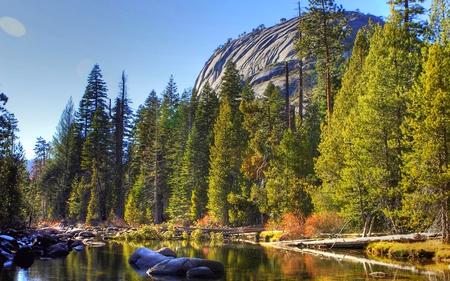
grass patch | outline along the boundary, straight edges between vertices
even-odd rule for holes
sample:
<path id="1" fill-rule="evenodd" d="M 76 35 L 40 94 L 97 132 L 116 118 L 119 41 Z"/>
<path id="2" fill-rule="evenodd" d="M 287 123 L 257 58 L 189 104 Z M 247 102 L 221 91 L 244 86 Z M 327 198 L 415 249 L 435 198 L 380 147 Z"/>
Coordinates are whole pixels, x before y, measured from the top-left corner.
<path id="1" fill-rule="evenodd" d="M 427 258 L 437 260 L 450 260 L 450 245 L 442 243 L 440 240 L 428 240 L 423 242 L 406 243 L 400 242 L 388 242 L 384 241 L 380 242 L 370 243 L 366 249 L 367 253 L 377 256 L 385 256 L 396 259 L 399 258 L 405 258 L 414 260 L 419 259 Z"/>
<path id="2" fill-rule="evenodd" d="M 280 239 L 285 233 L 282 231 L 262 231 L 260 235 L 260 237 L 263 241 L 268 242 L 275 242 L 280 241 Z"/>

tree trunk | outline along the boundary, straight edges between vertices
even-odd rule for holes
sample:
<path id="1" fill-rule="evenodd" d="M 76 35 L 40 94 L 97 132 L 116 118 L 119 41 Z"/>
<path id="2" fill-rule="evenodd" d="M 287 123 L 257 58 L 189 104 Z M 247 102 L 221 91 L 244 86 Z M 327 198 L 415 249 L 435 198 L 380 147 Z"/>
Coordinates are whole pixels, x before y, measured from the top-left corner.
<path id="1" fill-rule="evenodd" d="M 441 224 L 442 242 L 445 243 L 450 243 L 449 231 L 448 218 L 448 210 L 447 197 L 445 196 L 445 192 L 443 189 L 441 192 L 442 199 L 441 204 Z"/>
<path id="2" fill-rule="evenodd" d="M 287 129 L 292 128 L 291 123 L 290 113 L 289 94 L 289 71 L 288 62 L 285 62 L 285 86 L 286 90 L 285 97 L 286 123 L 286 127 Z"/>

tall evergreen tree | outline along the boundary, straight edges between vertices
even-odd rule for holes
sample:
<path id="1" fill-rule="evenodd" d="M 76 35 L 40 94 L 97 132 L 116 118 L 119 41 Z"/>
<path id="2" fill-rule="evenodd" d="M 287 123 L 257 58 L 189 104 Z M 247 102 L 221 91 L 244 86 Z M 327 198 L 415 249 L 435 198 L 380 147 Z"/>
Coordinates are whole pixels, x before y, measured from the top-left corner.
<path id="1" fill-rule="evenodd" d="M 342 42 L 348 34 L 344 28 L 347 23 L 345 12 L 342 6 L 337 6 L 333 0 L 308 0 L 309 4 L 300 22 L 299 29 L 302 39 L 297 41 L 297 47 L 302 59 L 305 55 L 316 59 L 316 68 L 323 70 L 324 77 L 326 102 L 328 115 L 331 116 L 333 100 L 333 95 L 337 89 L 332 88 L 333 75 L 341 60 L 342 54 L 346 47 Z"/>
<path id="2" fill-rule="evenodd" d="M 208 200 L 207 208 L 212 218 L 218 223 L 225 224 L 229 224 L 229 216 L 228 212 L 231 206 L 226 197 L 232 192 L 238 193 L 240 186 L 241 174 L 240 169 L 242 162 L 247 140 L 247 132 L 242 128 L 243 117 L 238 108 L 239 106 L 242 88 L 242 82 L 233 62 L 230 59 L 227 63 L 220 92 L 221 102 L 220 100 L 219 113 L 214 128 L 214 143 L 211 149 L 210 156 L 211 166 L 209 175 Z"/>
<path id="3" fill-rule="evenodd" d="M 115 162 L 114 189 L 111 194 L 113 202 L 115 202 L 114 207 L 114 213 L 116 217 L 123 218 L 125 205 L 125 196 L 126 192 L 125 183 L 125 174 L 126 166 L 131 164 L 127 161 L 131 135 L 131 130 L 132 126 L 131 122 L 133 115 L 132 109 L 130 107 L 131 100 L 128 97 L 128 87 L 127 85 L 128 79 L 123 70 L 121 77 L 121 81 L 119 84 L 119 92 L 118 96 L 115 100 L 112 117 L 114 124 L 113 133 L 115 142 L 114 146 L 115 152 Z"/>
<path id="4" fill-rule="evenodd" d="M 98 174 L 98 184 L 94 186 L 99 187 L 98 196 L 92 200 L 99 200 L 96 204 L 100 209 L 99 213 L 93 213 L 100 216 L 98 218 L 90 217 L 92 219 L 106 219 L 109 215 L 113 208 L 114 199 L 112 195 L 112 185 L 113 179 L 110 172 L 113 166 L 113 158 L 111 153 L 113 145 L 112 128 L 108 103 L 107 89 L 98 64 L 96 64 L 92 70 L 88 77 L 88 84 L 84 95 L 80 103 L 77 119 L 78 128 L 82 139 L 82 158 L 81 167 L 84 173 L 87 178 L 85 182 L 91 182 L 91 177 L 93 174 L 92 167 L 96 167 Z M 96 165 L 92 165 L 95 158 Z"/>
<path id="5" fill-rule="evenodd" d="M 155 187 L 158 180 L 157 167 L 158 161 L 157 157 L 158 143 L 158 119 L 160 102 L 155 91 L 152 91 L 143 104 L 139 108 L 137 112 L 133 133 L 133 140 L 131 145 L 132 153 L 132 158 L 130 178 L 132 185 L 127 197 L 124 216 L 126 222 L 130 224 L 135 223 L 149 223 L 154 221 L 155 197 Z"/>
<path id="6" fill-rule="evenodd" d="M 400 216 L 402 193 L 399 187 L 401 179 L 401 155 L 406 150 L 402 142 L 403 134 L 401 130 L 406 111 L 406 105 L 408 98 L 408 92 L 420 69 L 420 45 L 414 38 L 415 36 L 406 25 L 400 23 L 394 10 L 388 21 L 383 27 L 377 26 L 370 40 L 370 49 L 363 68 L 362 81 L 366 81 L 362 90 L 363 95 L 358 98 L 358 103 L 355 107 L 355 113 L 344 134 L 344 138 L 350 145 L 344 156 L 345 169 L 341 172 L 345 175 L 343 183 L 349 191 L 359 194 L 359 198 L 365 198 L 363 210 L 359 206 L 359 213 L 365 210 L 369 213 L 376 209 L 380 210 L 389 223 L 390 227 L 396 232 L 402 231 L 401 214 Z M 364 191 L 361 196 L 360 191 Z"/>
<path id="7" fill-rule="evenodd" d="M 42 182 L 46 181 L 50 185 L 56 185 L 54 209 L 55 207 L 54 215 L 60 217 L 67 217 L 68 211 L 67 201 L 70 196 L 72 182 L 79 171 L 80 160 L 77 149 L 76 136 L 76 125 L 74 105 L 71 98 L 70 98 L 60 118 L 52 143 L 53 148 L 52 153 L 52 160 L 46 171 Z"/>
<path id="8" fill-rule="evenodd" d="M 179 122 L 175 125 L 173 138 L 174 140 L 172 149 L 173 167 L 173 171 L 170 176 L 169 183 L 171 190 L 171 195 L 167 212 L 173 222 L 188 224 L 190 221 L 189 215 L 190 211 L 190 206 L 191 190 L 185 180 L 188 172 L 185 168 L 187 159 L 184 157 L 191 127 L 193 111 L 192 108 L 197 103 L 192 103 L 192 90 L 185 90 L 181 96 L 180 102 L 177 107 Z"/>
<path id="9" fill-rule="evenodd" d="M 433 45 L 428 48 L 424 61 L 423 71 L 410 93 L 411 97 L 408 107 L 408 113 L 404 127 L 405 132 L 404 143 L 410 149 L 403 156 L 403 190 L 406 194 L 403 203 L 403 209 L 408 218 L 407 225 L 413 229 L 426 230 L 436 222 L 441 227 L 442 239 L 445 243 L 450 242 L 450 223 L 448 217 L 450 183 L 448 173 L 450 162 L 450 144 L 448 134 L 450 127 L 449 119 L 450 115 L 449 107 L 450 82 L 446 73 L 450 70 L 450 48 L 448 42 L 449 34 L 441 31 L 448 29 L 450 6 L 448 1 L 433 1 L 431 18 L 432 24 L 432 31 L 436 36 L 432 39 L 436 40 Z"/>
<path id="10" fill-rule="evenodd" d="M 158 161 L 157 166 L 157 181 L 155 187 L 155 206 L 154 219 L 155 223 L 161 223 L 166 217 L 164 216 L 169 204 L 169 199 L 171 195 L 170 178 L 175 171 L 176 159 L 175 147 L 177 146 L 179 140 L 177 137 L 177 128 L 181 121 L 178 109 L 180 98 L 178 93 L 176 84 L 171 76 L 169 81 L 163 94 L 163 99 L 159 113 L 158 126 L 158 132 L 157 157 Z"/>
<path id="11" fill-rule="evenodd" d="M 288 213 L 300 213 L 305 216 L 309 216 L 313 209 L 309 193 L 312 183 L 311 176 L 313 173 L 313 161 L 312 161 L 310 144 L 306 136 L 306 130 L 302 129 L 296 133 L 291 130 L 285 130 L 281 144 L 275 148 L 273 160 L 271 160 L 270 167 L 267 173 L 268 177 L 266 185 L 266 196 L 267 198 L 266 205 L 261 206 L 261 210 L 267 214 L 271 214 L 275 220 L 281 219 L 283 214 Z"/>
<path id="12" fill-rule="evenodd" d="M 207 181 L 210 165 L 210 148 L 214 140 L 213 127 L 218 114 L 219 101 L 217 96 L 208 83 L 206 83 L 201 93 L 195 114 L 194 122 L 187 143 L 183 167 L 184 171 L 184 176 L 183 183 L 190 194 L 190 218 L 194 221 L 202 218 L 207 213 L 206 205 L 208 201 L 207 194 L 208 183 Z"/>
<path id="13" fill-rule="evenodd" d="M 256 100 L 248 80 L 244 87 L 240 109 L 244 115 L 243 127 L 248 131 L 249 135 L 248 149 L 246 153 L 246 157 L 243 163 L 242 171 L 246 178 L 249 186 L 242 185 L 242 191 L 247 190 L 247 193 L 237 194 L 242 198 L 246 198 L 249 202 L 251 198 L 257 198 L 256 202 L 259 206 L 260 211 L 266 213 L 267 208 L 265 208 L 267 197 L 266 190 L 264 190 L 268 177 L 269 163 L 274 159 L 276 147 L 279 145 L 285 130 L 285 118 L 286 114 L 285 110 L 284 99 L 280 89 L 270 82 L 264 92 L 261 100 Z"/>
<path id="14" fill-rule="evenodd" d="M 360 182 L 362 176 L 357 169 L 350 170 L 348 174 L 344 174 L 346 167 L 345 156 L 349 155 L 348 161 L 352 161 L 357 157 L 351 142 L 348 138 L 348 130 L 351 126 L 355 114 L 354 109 L 359 97 L 363 94 L 362 87 L 363 82 L 362 71 L 363 67 L 369 48 L 368 34 L 362 30 L 358 30 L 348 68 L 343 77 L 342 83 L 342 87 L 336 95 L 334 111 L 329 124 L 324 125 L 321 137 L 321 142 L 319 146 L 320 155 L 317 160 L 315 166 L 315 171 L 322 182 L 321 187 L 321 192 L 314 193 L 315 205 L 319 211 L 327 209 L 335 209 L 340 210 L 342 215 L 357 222 L 361 222 L 363 226 L 367 226 L 366 221 L 371 221 L 375 216 L 373 208 L 369 211 L 368 199 Z M 345 182 L 346 175 L 356 180 L 351 184 Z M 365 228 L 362 235 L 365 235 L 366 228 Z"/>
<path id="15" fill-rule="evenodd" d="M 47 165 L 50 161 L 50 156 L 51 144 L 46 141 L 41 137 L 38 137 L 34 149 L 35 155 L 35 159 L 33 160 L 32 171 L 32 175 L 33 181 L 41 182 L 43 177 L 44 171 L 47 167 Z M 51 214 L 52 216 L 52 210 L 49 210 L 54 204 L 55 187 L 51 185 L 38 184 L 40 185 L 40 192 L 41 198 L 40 198 L 42 214 L 44 219 L 48 219 Z"/>
<path id="16" fill-rule="evenodd" d="M 24 192 L 28 174 L 26 170 L 26 161 L 24 156 L 24 152 L 16 134 L 19 130 L 18 129 L 17 121 L 12 113 L 11 113 L 4 107 L 8 100 L 8 98 L 4 93 L 0 93 L 0 196 L 2 199 L 2 203 L 0 207 L 0 227 L 11 227 L 23 222 L 25 212 L 23 203 L 24 201 Z M 28 207 L 28 213 L 31 211 Z"/>

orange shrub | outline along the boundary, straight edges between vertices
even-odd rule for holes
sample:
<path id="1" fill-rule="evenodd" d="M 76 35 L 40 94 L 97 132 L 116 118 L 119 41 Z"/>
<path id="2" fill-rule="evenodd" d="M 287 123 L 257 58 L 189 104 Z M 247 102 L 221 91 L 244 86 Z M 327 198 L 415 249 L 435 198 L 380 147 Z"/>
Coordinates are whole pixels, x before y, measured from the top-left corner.
<path id="1" fill-rule="evenodd" d="M 291 213 L 289 212 L 284 214 L 282 220 L 280 224 L 280 229 L 284 231 L 286 233 L 283 237 L 283 239 L 291 240 L 294 239 L 298 239 L 304 237 L 305 233 L 305 219 L 299 212 Z"/>
<path id="2" fill-rule="evenodd" d="M 198 227 L 207 228 L 212 228 L 214 225 L 215 224 L 213 220 L 209 214 L 208 212 L 202 219 L 198 220 L 196 224 Z"/>
<path id="3" fill-rule="evenodd" d="M 323 234 L 327 234 L 338 233 L 340 229 L 344 224 L 344 219 L 339 217 L 337 212 L 326 211 L 321 213 L 314 213 L 306 219 L 305 228 L 305 234 L 307 237 L 318 236 Z"/>

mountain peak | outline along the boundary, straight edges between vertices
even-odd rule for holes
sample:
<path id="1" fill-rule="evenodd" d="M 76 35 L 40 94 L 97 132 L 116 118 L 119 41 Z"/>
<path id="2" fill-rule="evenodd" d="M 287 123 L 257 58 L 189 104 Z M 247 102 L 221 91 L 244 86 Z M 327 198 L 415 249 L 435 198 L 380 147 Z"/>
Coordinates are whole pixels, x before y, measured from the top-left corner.
<path id="1" fill-rule="evenodd" d="M 289 70 L 292 71 L 296 69 L 298 64 L 298 60 L 294 46 L 294 40 L 297 35 L 297 30 L 299 22 L 297 17 L 289 20 L 284 20 L 280 23 L 274 26 L 267 28 L 261 25 L 250 33 L 245 34 L 234 40 L 230 40 L 222 46 L 218 47 L 214 53 L 205 64 L 196 81 L 195 87 L 200 93 L 207 81 L 214 90 L 218 93 L 222 82 L 222 76 L 225 70 L 226 61 L 232 59 L 244 80 L 249 79 L 257 96 L 261 96 L 270 80 L 284 91 L 285 85 L 285 62 L 287 62 Z M 347 12 L 350 19 L 348 24 L 352 29 L 352 34 L 349 36 L 352 43 L 358 30 L 368 24 L 370 17 L 373 23 L 382 22 L 382 18 L 357 12 Z M 298 78 L 291 74 L 289 87 L 291 95 L 297 91 Z"/>

